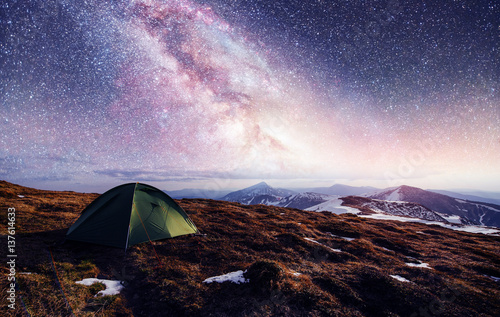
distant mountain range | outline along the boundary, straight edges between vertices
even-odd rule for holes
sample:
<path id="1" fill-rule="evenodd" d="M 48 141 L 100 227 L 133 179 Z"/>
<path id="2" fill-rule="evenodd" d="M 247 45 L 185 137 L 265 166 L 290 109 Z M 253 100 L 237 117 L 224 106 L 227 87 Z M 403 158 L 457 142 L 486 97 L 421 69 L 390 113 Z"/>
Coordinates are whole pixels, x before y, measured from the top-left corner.
<path id="1" fill-rule="evenodd" d="M 231 192 L 231 190 L 225 190 L 203 189 L 180 189 L 182 190 L 177 190 L 165 191 L 168 195 L 175 199 L 192 198 L 215 199 L 219 199 L 225 195 Z"/>
<path id="2" fill-rule="evenodd" d="M 442 190 L 427 190 L 429 191 L 465 200 L 496 204 L 496 205 L 500 205 L 500 198 L 494 198 L 496 197 L 500 197 L 500 194 L 496 193 L 480 192 L 473 192 L 467 193 L 457 192 Z"/>
<path id="3" fill-rule="evenodd" d="M 371 187 L 357 187 L 342 185 L 336 185 L 329 187 L 315 188 L 309 191 L 299 193 L 286 189 L 270 187 L 265 181 L 253 186 L 227 194 L 221 200 L 237 202 L 248 205 L 260 204 L 316 211 L 330 211 L 336 213 L 343 213 L 348 212 L 369 214 L 374 213 L 383 213 L 392 215 L 417 218 L 425 220 L 459 224 L 492 226 L 500 227 L 500 205 L 484 202 L 461 199 L 438 193 L 408 186 L 401 186 L 382 190 Z"/>
<path id="4" fill-rule="evenodd" d="M 381 189 L 373 187 L 366 186 L 360 187 L 351 186 L 340 184 L 335 184 L 335 185 L 328 187 L 305 188 L 297 191 L 302 192 L 310 192 L 323 194 L 330 195 L 346 196 L 353 195 L 359 195 L 376 191 Z"/>

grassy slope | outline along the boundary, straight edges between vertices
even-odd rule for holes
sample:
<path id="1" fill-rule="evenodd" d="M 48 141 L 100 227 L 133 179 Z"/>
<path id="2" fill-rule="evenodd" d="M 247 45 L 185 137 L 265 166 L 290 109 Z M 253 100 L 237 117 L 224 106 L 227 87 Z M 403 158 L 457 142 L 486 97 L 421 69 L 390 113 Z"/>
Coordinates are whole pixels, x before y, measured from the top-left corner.
<path id="1" fill-rule="evenodd" d="M 61 243 L 68 227 L 77 219 L 81 210 L 98 195 L 92 194 L 41 191 L 0 181 L 0 233 L 6 242 L 7 207 L 16 207 L 16 234 L 17 272 L 32 272 L 17 275 L 19 286 L 17 293 L 32 316 L 69 316 L 70 308 L 78 316 L 359 316 L 500 316 L 500 283 L 484 275 L 500 277 L 500 237 L 451 231 L 437 226 L 365 219 L 350 215 L 338 215 L 264 206 L 244 206 L 234 203 L 197 199 L 178 201 L 205 236 L 197 237 L 186 236 L 132 247 L 125 254 L 123 250 L 72 242 Z M 90 287 L 78 285 L 73 282 L 88 277 L 97 277 L 125 280 L 125 289 L 119 296 L 93 297 L 100 285 Z M 245 269 L 251 282 L 246 284 L 218 283 L 201 283 L 208 277 Z M 0 268 L 2 286 L 7 287 L 7 267 L 4 263 Z M 410 267 L 404 263 L 428 263 L 432 269 Z M 2 290 L 0 314 L 6 310 L 6 292 Z M 24 309 L 18 295 L 16 315 L 22 316 Z M 398 274 L 412 282 L 407 284 L 389 276 Z M 52 252 L 58 277 L 54 274 L 49 248 Z M 6 245 L 4 241 L 0 254 L 5 259 Z M 350 241 L 333 235 L 356 238 Z M 315 239 L 319 244 L 304 238 Z"/>

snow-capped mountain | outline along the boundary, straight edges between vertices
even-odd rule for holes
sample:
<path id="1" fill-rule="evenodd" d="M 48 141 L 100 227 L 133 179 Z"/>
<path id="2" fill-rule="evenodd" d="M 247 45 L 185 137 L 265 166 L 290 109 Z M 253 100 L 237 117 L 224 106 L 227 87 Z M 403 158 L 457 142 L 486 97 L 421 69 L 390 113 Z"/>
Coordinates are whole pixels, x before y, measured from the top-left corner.
<path id="1" fill-rule="evenodd" d="M 500 227 L 500 205 L 465 200 L 459 199 L 409 186 L 401 186 L 394 188 L 387 189 L 367 196 L 370 198 L 391 201 L 401 201 L 417 203 L 439 213 L 450 216 L 459 216 L 466 219 L 475 224 L 490 226 Z"/>
<path id="2" fill-rule="evenodd" d="M 243 204 L 250 205 L 260 204 L 271 205 L 276 205 L 284 198 L 292 195 L 296 192 L 286 189 L 274 188 L 270 186 L 264 182 L 260 183 L 244 189 L 232 192 L 228 194 L 221 198 L 221 200 L 236 202 Z"/>

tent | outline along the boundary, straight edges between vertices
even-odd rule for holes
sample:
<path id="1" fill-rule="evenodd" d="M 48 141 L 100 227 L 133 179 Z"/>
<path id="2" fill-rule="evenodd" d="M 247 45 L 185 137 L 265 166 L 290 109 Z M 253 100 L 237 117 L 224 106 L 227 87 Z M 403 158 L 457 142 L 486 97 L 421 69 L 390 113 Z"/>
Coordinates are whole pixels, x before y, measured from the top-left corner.
<path id="1" fill-rule="evenodd" d="M 81 215 L 69 229 L 66 235 L 67 239 L 117 247 L 126 249 L 130 246 L 143 242 L 175 237 L 182 235 L 198 233 L 198 229 L 185 212 L 176 202 L 165 193 L 154 187 L 140 183 L 127 183 L 111 189 L 97 198 L 83 210 Z"/>

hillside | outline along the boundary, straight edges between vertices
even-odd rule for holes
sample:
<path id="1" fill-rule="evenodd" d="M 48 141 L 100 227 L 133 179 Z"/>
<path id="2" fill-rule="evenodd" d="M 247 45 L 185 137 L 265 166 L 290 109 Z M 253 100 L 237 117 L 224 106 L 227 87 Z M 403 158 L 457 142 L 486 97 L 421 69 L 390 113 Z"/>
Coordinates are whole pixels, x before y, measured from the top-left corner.
<path id="1" fill-rule="evenodd" d="M 326 212 L 315 212 L 261 205 L 242 205 L 237 203 L 202 199 L 185 199 L 178 202 L 189 214 L 204 236 L 187 236 L 134 246 L 124 250 L 67 241 L 62 243 L 67 229 L 78 217 L 81 210 L 98 195 L 94 194 L 43 191 L 0 182 L 0 207 L 5 211 L 9 208 L 16 208 L 16 269 L 18 286 L 16 290 L 16 316 L 67 316 L 73 312 L 75 316 L 480 316 L 498 316 L 500 312 L 500 237 L 452 231 L 441 227 L 415 223 L 384 221 L 362 218 L 352 214 L 337 215 Z M 119 295 L 93 297 L 104 285 L 85 286 L 74 282 L 91 277 L 122 280 L 124 287 Z M 208 278 L 242 270 L 246 271 L 239 283 L 204 283 Z M 2 284 L 7 288 L 8 267 L 5 263 L 1 266 Z M 5 315 L 8 292 L 1 292 L 1 314 Z M 2 241 L 6 241 L 7 225 L 1 227 Z M 3 224 L 7 223 L 7 212 L 1 212 L 0 219 Z M 1 248 L 4 260 L 6 248 Z"/>
<path id="2" fill-rule="evenodd" d="M 481 202 L 463 200 L 437 193 L 408 186 L 401 186 L 399 187 L 385 190 L 369 195 L 368 197 L 377 199 L 393 201 L 403 201 L 417 203 L 422 205 L 434 211 L 451 216 L 460 216 L 475 224 L 490 226 L 500 227 L 500 206 L 493 204 Z"/>

